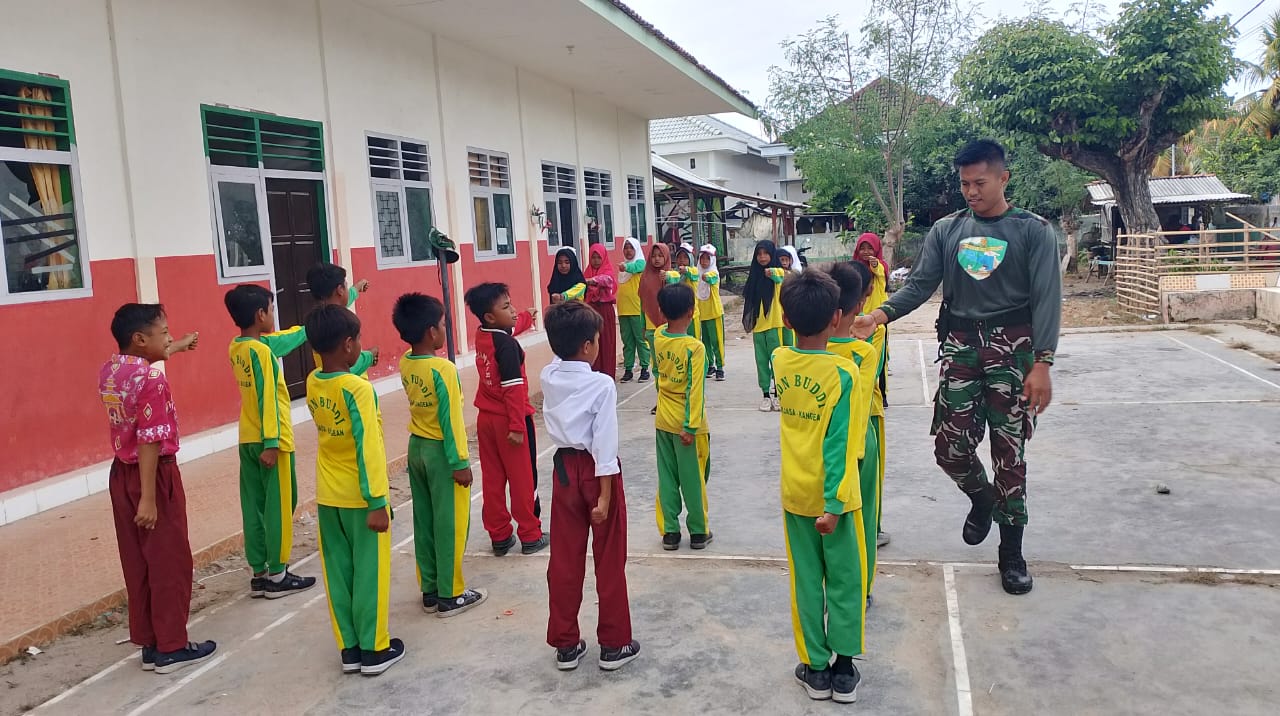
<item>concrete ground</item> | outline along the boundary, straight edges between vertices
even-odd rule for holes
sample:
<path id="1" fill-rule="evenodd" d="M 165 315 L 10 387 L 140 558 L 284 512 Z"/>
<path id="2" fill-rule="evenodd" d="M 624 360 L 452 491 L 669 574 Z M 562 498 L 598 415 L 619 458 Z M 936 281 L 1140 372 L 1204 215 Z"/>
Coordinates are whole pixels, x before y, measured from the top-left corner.
<path id="1" fill-rule="evenodd" d="M 933 464 L 928 405 L 936 374 L 930 337 L 892 334 L 884 524 L 894 540 L 883 552 L 869 623 L 857 710 L 885 714 L 1273 713 L 1280 696 L 1280 645 L 1272 633 L 1280 618 L 1280 516 L 1280 374 L 1275 363 L 1185 330 L 1065 335 L 1055 370 L 1055 400 L 1028 449 L 1031 522 L 1025 544 L 1037 585 L 1028 597 L 1004 595 L 993 567 L 997 540 L 968 548 L 958 536 L 968 502 Z M 545 556 L 493 558 L 474 503 L 467 581 L 490 591 L 490 601 L 468 614 L 443 621 L 420 613 L 407 505 L 394 525 L 392 632 L 409 646 L 406 660 L 376 680 L 341 674 L 321 590 L 273 602 L 235 598 L 203 612 L 191 635 L 220 641 L 218 658 L 168 677 L 141 672 L 128 644 L 120 646 L 106 673 L 64 690 L 39 713 L 529 713 L 828 713 L 840 705 L 810 702 L 790 678 L 795 657 L 778 498 L 776 414 L 759 414 L 749 340 L 731 335 L 729 381 L 707 387 L 714 463 L 708 489 L 714 543 L 704 552 L 662 552 L 653 514 L 655 491 L 651 386 L 621 385 L 622 453 L 630 519 L 629 581 L 640 659 L 611 675 L 586 662 L 576 673 L 559 673 L 546 643 Z M 590 644 L 595 616 L 590 583 L 581 620 Z M 542 498 L 549 505 L 550 454 L 542 454 Z M 316 559 L 302 559 L 295 571 L 319 576 Z"/>

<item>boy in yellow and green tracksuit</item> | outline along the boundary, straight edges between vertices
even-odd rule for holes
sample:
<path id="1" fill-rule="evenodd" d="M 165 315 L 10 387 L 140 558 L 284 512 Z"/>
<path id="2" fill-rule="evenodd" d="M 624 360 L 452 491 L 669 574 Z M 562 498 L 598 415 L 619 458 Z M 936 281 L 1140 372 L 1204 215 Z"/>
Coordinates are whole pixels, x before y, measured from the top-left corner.
<path id="1" fill-rule="evenodd" d="M 377 676 L 404 657 L 404 643 L 389 636 L 388 615 L 390 580 L 390 516 L 386 451 L 376 394 L 370 382 L 349 372 L 360 354 L 360 321 L 344 306 L 321 305 L 309 314 L 305 322 L 308 337 L 323 359 L 320 367 L 307 378 L 307 403 L 318 432 L 316 476 L 320 551 L 326 590 L 335 637 L 340 649 L 343 672 Z"/>
<path id="2" fill-rule="evenodd" d="M 705 413 L 705 350 L 700 340 L 686 333 L 693 316 L 695 300 L 693 289 L 678 281 L 663 287 L 658 294 L 658 303 L 668 324 L 655 335 L 655 383 L 659 392 L 655 416 L 658 486 L 656 514 L 659 532 L 663 535 L 663 547 L 667 550 L 677 550 L 681 539 L 679 520 L 682 504 L 687 509 L 686 524 L 690 534 L 690 547 L 697 550 L 704 549 L 713 539 L 709 529 L 706 489 L 709 467 L 709 434 Z"/>
<path id="3" fill-rule="evenodd" d="M 861 395 L 857 368 L 850 360 L 825 351 L 839 316 L 839 288 L 829 276 L 813 270 L 791 278 L 783 285 L 781 302 L 787 324 L 796 332 L 797 346 L 777 348 L 772 356 L 781 407 L 781 498 L 792 594 L 792 618 L 799 663 L 794 676 L 812 699 L 833 699 L 844 704 L 855 701 L 860 676 L 851 659 L 864 651 L 866 565 L 862 561 L 866 536 L 856 466 L 862 438 L 856 434 L 854 401 Z"/>
<path id="4" fill-rule="evenodd" d="M 716 248 L 711 244 L 705 244 L 699 249 L 698 262 L 698 277 L 695 287 L 699 315 L 702 322 L 702 337 L 707 357 L 708 368 L 707 377 L 715 376 L 716 381 L 723 381 L 725 364 L 724 319 L 724 310 L 720 295 L 719 278 L 716 260 Z"/>
<path id="5" fill-rule="evenodd" d="M 290 400 L 279 358 L 299 348 L 308 338 L 300 325 L 276 333 L 272 292 L 261 286 L 245 283 L 227 291 L 223 302 L 241 334 L 230 342 L 228 353 L 241 397 L 239 425 L 240 489 L 245 557 L 251 569 L 250 597 L 274 599 L 308 589 L 315 585 L 315 578 L 295 575 L 287 571 L 292 547 L 292 522 L 297 500 L 296 476 Z"/>
<path id="6" fill-rule="evenodd" d="M 859 381 L 859 393 L 854 402 L 853 434 L 863 436 L 865 443 L 859 454 L 858 469 L 864 531 L 868 537 L 864 544 L 863 560 L 868 578 L 866 586 L 869 601 L 873 586 L 877 559 L 877 542 L 875 538 L 879 526 L 881 497 L 883 482 L 883 448 L 879 426 L 872 423 L 872 416 L 877 405 L 873 403 L 879 370 L 883 368 L 883 354 L 869 341 L 859 340 L 851 336 L 853 322 L 859 315 L 869 289 L 858 269 L 853 264 L 845 262 L 832 265 L 827 271 L 840 288 L 841 321 L 828 341 L 827 351 L 852 360 L 858 367 Z"/>
<path id="7" fill-rule="evenodd" d="M 648 343 L 645 337 L 645 320 L 642 309 L 640 294 L 641 275 L 645 266 L 642 247 L 639 241 L 633 238 L 626 238 L 623 249 L 624 261 L 619 266 L 616 303 L 623 349 L 624 373 L 619 382 L 629 382 L 635 377 L 632 370 L 638 360 L 642 380 L 647 380 L 651 357 Z"/>
<path id="8" fill-rule="evenodd" d="M 346 269 L 335 264 L 321 263 L 309 270 L 307 275 L 308 285 L 317 305 L 327 304 L 347 307 L 352 310 L 360 294 L 368 290 L 369 280 L 357 281 L 354 286 L 348 287 L 346 283 L 347 275 Z M 351 368 L 351 373 L 367 377 L 367 371 L 378 363 L 379 353 L 378 348 L 368 351 L 362 351 L 360 357 Z M 313 364 L 318 368 L 321 362 L 320 353 L 312 349 Z"/>
<path id="9" fill-rule="evenodd" d="M 445 308 L 438 298 L 411 292 L 398 298 L 391 318 L 400 335 L 411 348 L 400 359 L 399 370 L 410 409 L 408 469 L 412 498 L 416 563 L 424 611 L 443 617 L 455 616 L 483 602 L 488 595 L 482 590 L 467 589 L 461 569 L 470 525 L 470 488 L 473 477 L 469 458 L 460 379 L 455 364 L 435 354 L 446 344 Z"/>

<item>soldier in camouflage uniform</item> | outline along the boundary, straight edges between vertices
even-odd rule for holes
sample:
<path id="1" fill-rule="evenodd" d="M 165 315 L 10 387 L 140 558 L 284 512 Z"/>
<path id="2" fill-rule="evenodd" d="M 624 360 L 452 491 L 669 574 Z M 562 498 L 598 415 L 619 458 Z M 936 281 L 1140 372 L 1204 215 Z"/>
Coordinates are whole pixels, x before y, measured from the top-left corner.
<path id="1" fill-rule="evenodd" d="M 1003 588 L 1010 594 L 1026 594 L 1034 585 L 1022 553 L 1023 532 L 1027 523 L 1025 443 L 1033 434 L 1036 417 L 1048 407 L 1052 396 L 1049 369 L 1053 362 L 1060 328 L 1061 282 L 1056 236 L 1045 219 L 1009 205 L 1003 193 L 1009 178 L 1002 146 L 984 139 L 967 145 L 954 159 L 969 208 L 940 220 L 932 227 L 906 285 L 879 308 L 855 322 L 855 335 L 861 336 L 920 307 L 942 284 L 944 301 L 939 318 L 941 375 L 932 425 L 937 463 L 972 500 L 961 535 L 969 545 L 981 544 L 989 533 L 993 520 L 1000 525 L 999 566 Z M 994 481 L 990 482 L 976 451 L 986 432 L 990 431 Z"/>

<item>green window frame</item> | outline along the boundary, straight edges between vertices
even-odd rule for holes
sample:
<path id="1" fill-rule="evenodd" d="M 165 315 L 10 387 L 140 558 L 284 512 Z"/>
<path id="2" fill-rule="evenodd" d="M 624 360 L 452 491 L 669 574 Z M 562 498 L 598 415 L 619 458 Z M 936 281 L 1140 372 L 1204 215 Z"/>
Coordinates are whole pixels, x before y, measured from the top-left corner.
<path id="1" fill-rule="evenodd" d="M 4 251 L 0 255 L 5 275 L 0 281 L 0 303 L 18 303 L 91 296 L 88 257 L 85 250 L 80 205 L 81 196 L 75 131 L 69 83 L 56 77 L 0 69 L 0 234 Z"/>
<path id="2" fill-rule="evenodd" d="M 644 244 L 647 240 L 647 213 L 645 205 L 645 180 L 638 176 L 627 176 L 627 195 L 630 218 L 630 236 Z"/>

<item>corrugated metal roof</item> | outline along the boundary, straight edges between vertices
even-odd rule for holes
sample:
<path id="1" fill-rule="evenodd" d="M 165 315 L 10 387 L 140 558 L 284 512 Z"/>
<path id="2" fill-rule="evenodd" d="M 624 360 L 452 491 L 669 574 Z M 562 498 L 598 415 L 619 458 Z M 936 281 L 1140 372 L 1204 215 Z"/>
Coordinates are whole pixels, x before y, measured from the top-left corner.
<path id="1" fill-rule="evenodd" d="M 657 145 L 725 138 L 737 140 L 756 150 L 766 145 L 767 141 L 710 116 L 700 115 L 653 120 L 649 124 L 650 141 L 652 145 Z"/>
<path id="2" fill-rule="evenodd" d="M 1153 177 L 1149 179 L 1149 190 L 1154 204 L 1173 204 L 1229 201 L 1248 198 L 1247 194 L 1231 192 L 1215 174 L 1165 177 Z M 1110 184 L 1104 181 L 1097 181 L 1087 185 L 1092 204 L 1101 205 L 1115 202 L 1114 192 Z"/>
<path id="3" fill-rule="evenodd" d="M 651 156 L 651 166 L 655 176 L 655 180 L 667 183 L 674 181 L 684 185 L 698 188 L 711 193 L 756 201 L 764 204 L 797 209 L 806 208 L 806 204 L 784 200 L 750 195 L 733 191 L 700 177 L 654 153 Z"/>

